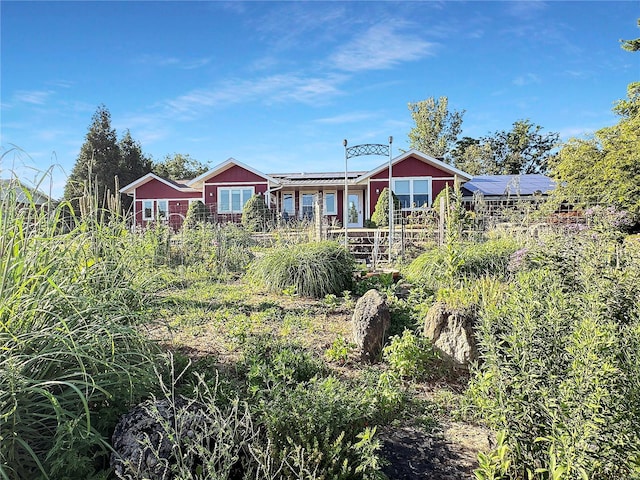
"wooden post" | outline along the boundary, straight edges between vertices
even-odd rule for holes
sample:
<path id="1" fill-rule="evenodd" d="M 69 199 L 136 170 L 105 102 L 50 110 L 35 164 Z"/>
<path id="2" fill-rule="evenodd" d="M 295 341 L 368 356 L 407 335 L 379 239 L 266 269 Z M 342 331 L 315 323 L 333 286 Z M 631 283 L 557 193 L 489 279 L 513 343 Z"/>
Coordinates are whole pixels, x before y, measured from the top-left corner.
<path id="1" fill-rule="evenodd" d="M 445 222 L 446 210 L 445 197 L 440 197 L 439 214 L 438 228 L 439 236 L 439 244 L 440 246 L 444 245 L 445 231 Z"/>
<path id="2" fill-rule="evenodd" d="M 323 193 L 319 191 L 315 197 L 315 206 L 314 210 L 315 214 L 315 235 L 318 242 L 323 240 Z"/>

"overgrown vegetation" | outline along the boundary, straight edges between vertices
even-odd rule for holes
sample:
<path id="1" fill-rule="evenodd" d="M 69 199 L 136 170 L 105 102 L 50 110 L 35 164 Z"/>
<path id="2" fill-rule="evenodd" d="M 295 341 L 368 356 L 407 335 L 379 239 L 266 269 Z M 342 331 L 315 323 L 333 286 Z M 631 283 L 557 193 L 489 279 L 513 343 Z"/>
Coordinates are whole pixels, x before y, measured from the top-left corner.
<path id="1" fill-rule="evenodd" d="M 449 422 L 465 419 L 489 425 L 496 435 L 495 448 L 478 456 L 477 479 L 640 478 L 640 358 L 640 240 L 630 234 L 635 217 L 615 206 L 591 208 L 580 228 L 537 229 L 532 235 L 491 232 L 478 241 L 462 240 L 465 218 L 456 191 L 447 196 L 445 245 L 432 247 L 402 269 L 403 283 L 390 274 L 360 276 L 350 253 L 336 242 L 296 243 L 295 238 L 276 231 L 272 243 L 259 246 L 247 225 L 214 225 L 195 213 L 179 233 L 159 224 L 132 234 L 117 211 L 97 210 L 97 198 L 89 185 L 78 217 L 68 204 L 41 208 L 4 198 L 0 218 L 0 478 L 110 479 L 116 475 L 109 464 L 112 433 L 120 415 L 136 404 L 160 402 L 176 414 L 171 422 L 151 407 L 172 452 L 170 460 L 149 439 L 148 450 L 174 478 L 238 478 L 239 474 L 261 479 L 379 479 L 385 463 L 381 432 L 408 423 L 424 435 L 438 435 L 440 415 Z M 449 368 L 440 350 L 423 333 L 426 315 L 432 306 L 439 305 L 472 321 L 480 357 L 467 374 Z M 363 366 L 350 339 L 350 319 L 356 300 L 371 287 L 385 294 L 391 313 L 390 335 L 379 364 Z M 130 478 L 144 478 L 144 474 L 129 469 Z"/>

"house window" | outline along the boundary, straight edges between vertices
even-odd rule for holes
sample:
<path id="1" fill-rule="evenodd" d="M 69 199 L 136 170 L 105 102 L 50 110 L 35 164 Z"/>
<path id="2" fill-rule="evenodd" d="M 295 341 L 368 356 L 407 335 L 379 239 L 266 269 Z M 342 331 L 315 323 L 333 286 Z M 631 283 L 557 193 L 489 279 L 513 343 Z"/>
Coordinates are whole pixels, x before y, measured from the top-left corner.
<path id="1" fill-rule="evenodd" d="M 154 204 L 153 200 L 144 200 L 143 203 L 143 220 L 153 220 L 154 216 L 153 213 L 153 204 Z"/>
<path id="2" fill-rule="evenodd" d="M 303 193 L 301 196 L 301 218 L 306 219 L 313 219 L 314 202 L 315 194 L 311 193 Z"/>
<path id="3" fill-rule="evenodd" d="M 416 208 L 428 207 L 430 205 L 431 187 L 431 179 L 419 178 L 413 179 L 402 179 L 394 180 L 394 185 L 393 192 L 399 200 L 403 210 L 408 210 Z"/>
<path id="4" fill-rule="evenodd" d="M 167 220 L 168 218 L 168 201 L 166 200 L 158 200 L 157 203 L 157 216 L 159 220 Z"/>
<path id="5" fill-rule="evenodd" d="M 293 218 L 295 215 L 295 202 L 294 193 L 283 193 L 282 198 L 282 214 L 285 219 Z"/>
<path id="6" fill-rule="evenodd" d="M 337 215 L 337 196 L 336 192 L 324 192 L 324 215 Z"/>
<path id="7" fill-rule="evenodd" d="M 218 213 L 226 214 L 233 213 L 242 213 L 243 207 L 254 194 L 254 187 L 246 187 L 244 188 L 218 188 Z"/>

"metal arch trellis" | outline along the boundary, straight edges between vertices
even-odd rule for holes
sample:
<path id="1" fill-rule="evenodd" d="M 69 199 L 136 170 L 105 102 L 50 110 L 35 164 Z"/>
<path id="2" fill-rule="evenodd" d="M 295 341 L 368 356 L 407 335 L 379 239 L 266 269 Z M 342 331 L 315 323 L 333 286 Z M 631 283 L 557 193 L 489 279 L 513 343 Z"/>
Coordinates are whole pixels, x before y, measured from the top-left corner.
<path id="1" fill-rule="evenodd" d="M 344 209 L 343 216 L 345 235 L 345 247 L 348 247 L 348 207 L 349 203 L 348 198 L 348 159 L 354 157 L 359 156 L 372 155 L 387 156 L 389 160 L 389 189 L 391 192 L 392 184 L 392 154 L 391 146 L 394 138 L 390 135 L 388 144 L 362 144 L 349 147 L 346 139 L 342 142 L 345 149 L 345 174 L 344 197 Z M 389 195 L 389 224 L 388 247 L 389 261 L 391 264 L 392 254 L 393 220 L 393 195 Z"/>
<path id="2" fill-rule="evenodd" d="M 346 147 L 346 157 L 347 159 L 358 156 L 371 155 L 389 156 L 389 152 L 390 148 L 389 145 L 381 144 L 362 144 L 351 147 Z"/>

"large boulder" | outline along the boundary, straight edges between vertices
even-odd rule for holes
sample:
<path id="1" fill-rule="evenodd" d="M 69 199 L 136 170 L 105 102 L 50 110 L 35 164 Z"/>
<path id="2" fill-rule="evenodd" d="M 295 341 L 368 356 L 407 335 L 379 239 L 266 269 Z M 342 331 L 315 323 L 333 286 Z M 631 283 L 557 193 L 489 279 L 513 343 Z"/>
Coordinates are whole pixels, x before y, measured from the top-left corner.
<path id="1" fill-rule="evenodd" d="M 455 366 L 466 366 L 478 358 L 477 346 L 473 330 L 473 326 L 476 319 L 474 313 L 468 310 L 457 310 L 450 308 L 445 302 L 436 302 L 426 314 L 424 326 L 424 335 L 431 340 L 434 346 L 443 354 L 444 358 L 450 360 Z"/>
<path id="2" fill-rule="evenodd" d="M 179 462 L 181 471 L 185 469 L 195 471 L 207 464 L 208 474 L 212 469 L 221 474 L 220 478 L 243 479 L 246 472 L 248 456 L 245 443 L 252 441 L 255 434 L 250 431 L 250 424 L 244 423 L 237 425 L 220 415 L 220 411 L 209 408 L 198 402 L 179 397 L 174 399 L 150 400 L 134 407 L 127 413 L 122 416 L 115 428 L 112 438 L 113 453 L 111 455 L 111 464 L 117 477 L 121 479 L 170 480 L 183 477 L 175 471 Z M 215 457 L 215 465 L 210 462 Z"/>
<path id="3" fill-rule="evenodd" d="M 391 319 L 389 308 L 383 295 L 375 289 L 371 289 L 360 298 L 356 304 L 352 319 L 353 333 L 353 339 L 360 353 L 363 360 L 372 361 L 379 358 L 385 342 Z"/>

